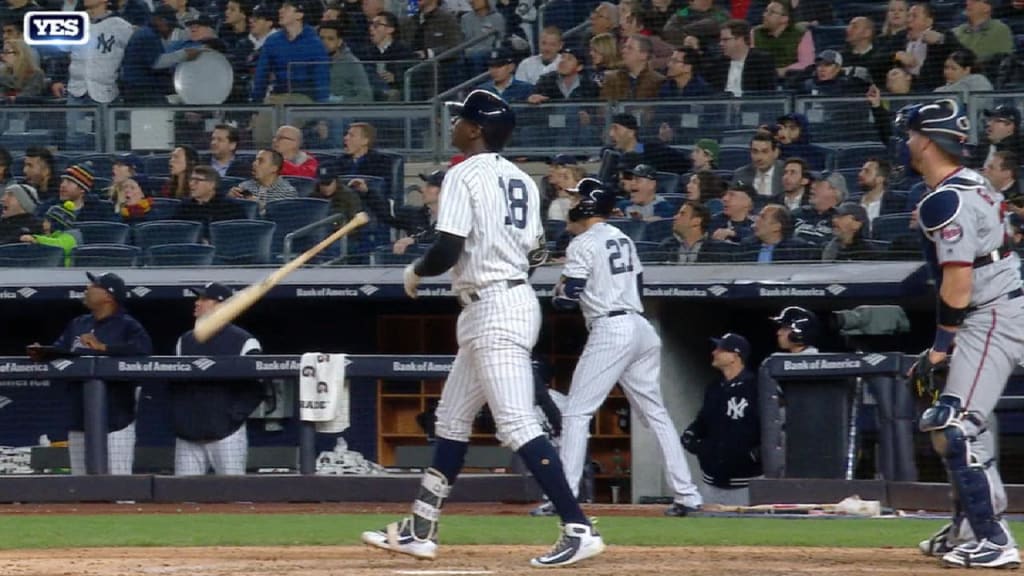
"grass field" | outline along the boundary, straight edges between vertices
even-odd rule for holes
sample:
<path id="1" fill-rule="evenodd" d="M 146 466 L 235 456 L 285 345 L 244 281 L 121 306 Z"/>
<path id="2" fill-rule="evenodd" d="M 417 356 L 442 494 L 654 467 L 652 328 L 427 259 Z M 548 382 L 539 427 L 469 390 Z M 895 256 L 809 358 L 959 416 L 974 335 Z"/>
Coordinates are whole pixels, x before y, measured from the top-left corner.
<path id="1" fill-rule="evenodd" d="M 358 544 L 361 531 L 379 527 L 396 519 L 395 515 L 349 514 L 302 515 L 297 514 L 55 515 L 16 515 L 0 517 L 0 549 L 92 547 L 203 546 L 281 546 Z M 762 518 L 730 517 L 654 518 L 614 516 L 599 519 L 599 527 L 607 541 L 620 545 L 663 546 L 831 546 L 870 548 L 911 545 L 938 528 L 942 522 L 931 520 L 905 519 Z M 513 545 L 549 545 L 556 530 L 556 520 L 548 518 L 448 515 L 443 518 L 441 537 L 445 544 Z M 1019 523 L 1013 527 L 1018 534 L 1024 533 L 1024 526 Z"/>

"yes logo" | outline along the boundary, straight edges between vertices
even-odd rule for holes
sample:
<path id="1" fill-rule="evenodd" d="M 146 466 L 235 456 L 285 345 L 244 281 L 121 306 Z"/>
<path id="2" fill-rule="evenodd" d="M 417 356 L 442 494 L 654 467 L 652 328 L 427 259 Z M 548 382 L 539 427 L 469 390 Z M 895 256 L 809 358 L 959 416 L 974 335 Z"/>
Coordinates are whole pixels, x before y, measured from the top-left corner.
<path id="1" fill-rule="evenodd" d="M 44 12 L 34 11 L 25 14 L 23 25 L 23 32 L 26 43 L 31 46 L 42 45 L 83 45 L 89 42 L 89 18 L 87 12 Z"/>

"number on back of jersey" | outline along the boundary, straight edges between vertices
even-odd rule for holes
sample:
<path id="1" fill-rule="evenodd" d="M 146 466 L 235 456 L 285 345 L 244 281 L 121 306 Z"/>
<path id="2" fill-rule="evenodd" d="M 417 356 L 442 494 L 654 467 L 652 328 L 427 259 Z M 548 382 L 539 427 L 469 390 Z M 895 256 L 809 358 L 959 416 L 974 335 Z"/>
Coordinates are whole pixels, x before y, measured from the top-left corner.
<path id="1" fill-rule="evenodd" d="M 503 224 L 514 226 L 519 229 L 525 229 L 527 221 L 528 199 L 527 187 L 524 182 L 518 179 L 513 178 L 508 181 L 507 186 L 503 179 L 499 177 L 499 185 L 505 192 L 508 202 L 508 211 Z"/>
<path id="2" fill-rule="evenodd" d="M 628 238 L 623 237 L 618 239 L 609 239 L 606 243 L 606 247 L 609 251 L 608 259 L 612 275 L 634 271 L 632 244 Z"/>

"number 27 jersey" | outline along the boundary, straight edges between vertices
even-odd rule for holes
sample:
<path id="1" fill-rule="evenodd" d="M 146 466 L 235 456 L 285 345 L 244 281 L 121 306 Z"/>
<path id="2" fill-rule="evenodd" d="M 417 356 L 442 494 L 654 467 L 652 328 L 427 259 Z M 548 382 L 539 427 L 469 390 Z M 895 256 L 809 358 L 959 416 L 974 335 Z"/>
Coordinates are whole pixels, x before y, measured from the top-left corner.
<path id="1" fill-rule="evenodd" d="M 564 277 L 587 280 L 579 301 L 585 319 L 589 321 L 616 311 L 643 312 L 637 278 L 644 270 L 636 252 L 635 246 L 628 236 L 612 225 L 603 222 L 595 224 L 571 241 L 567 249 L 566 261 L 563 273 Z"/>
<path id="2" fill-rule="evenodd" d="M 463 253 L 451 271 L 453 291 L 457 292 L 480 289 L 494 283 L 527 278 L 529 269 L 528 255 L 537 245 L 544 233 L 540 215 L 540 197 L 535 181 L 513 163 L 493 152 L 487 152 L 474 155 L 449 170 L 444 179 L 439 197 L 438 215 L 436 230 L 465 238 Z"/>

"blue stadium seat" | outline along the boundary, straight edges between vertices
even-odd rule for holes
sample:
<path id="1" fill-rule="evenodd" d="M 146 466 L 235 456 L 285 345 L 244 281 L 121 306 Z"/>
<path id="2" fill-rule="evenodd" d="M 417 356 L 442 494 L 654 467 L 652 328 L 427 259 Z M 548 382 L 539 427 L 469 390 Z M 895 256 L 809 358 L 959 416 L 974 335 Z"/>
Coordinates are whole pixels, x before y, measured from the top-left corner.
<path id="1" fill-rule="evenodd" d="M 672 234 L 672 227 L 675 220 L 669 218 L 647 222 L 644 230 L 643 241 L 648 242 L 658 243 L 667 238 Z"/>
<path id="2" fill-rule="evenodd" d="M 112 177 L 112 171 L 114 156 L 109 154 L 96 153 L 98 154 L 87 154 L 80 156 L 76 159 L 76 163 L 88 163 L 95 177 L 99 177 L 108 178 Z M 94 185 L 94 190 L 99 188 Z"/>
<path id="3" fill-rule="evenodd" d="M 724 208 L 723 203 L 720 199 L 714 198 L 707 201 L 705 205 L 711 215 L 714 215 L 722 212 Z"/>
<path id="4" fill-rule="evenodd" d="M 198 242 L 202 227 L 202 223 L 195 221 L 173 220 L 159 220 L 137 224 L 134 228 L 133 233 L 134 239 L 133 243 L 145 252 L 152 246 L 164 244 L 194 243 Z"/>
<path id="5" fill-rule="evenodd" d="M 835 170 L 844 177 L 847 186 L 848 198 L 859 194 L 858 177 L 861 167 L 850 168 L 846 168 Z"/>
<path id="6" fill-rule="evenodd" d="M 842 147 L 835 151 L 833 155 L 833 166 L 838 169 L 857 168 L 861 168 L 866 160 L 872 157 L 888 158 L 888 154 L 885 147 L 880 144 L 865 143 L 851 146 Z"/>
<path id="7" fill-rule="evenodd" d="M 142 158 L 143 168 L 143 173 L 150 177 L 157 176 L 170 176 L 170 171 L 169 164 L 170 154 L 153 154 Z"/>
<path id="8" fill-rule="evenodd" d="M 615 218 L 606 220 L 608 223 L 620 229 L 625 234 L 635 241 L 639 240 L 643 237 L 645 225 L 646 223 L 642 220 L 638 220 L 623 218 Z"/>
<path id="9" fill-rule="evenodd" d="M 882 215 L 877 217 L 872 221 L 871 228 L 871 237 L 876 240 L 880 240 L 892 242 L 896 239 L 921 234 L 917 230 L 910 229 L 911 212 Z"/>
<path id="10" fill-rule="evenodd" d="M 830 49 L 838 51 L 842 51 L 846 45 L 846 25 L 835 26 L 829 25 L 817 25 L 810 28 L 814 45 L 815 52 L 819 53 L 823 50 Z"/>
<path id="11" fill-rule="evenodd" d="M 117 219 L 117 216 L 114 211 L 114 205 L 112 201 L 104 199 L 94 196 L 90 196 L 88 202 L 99 206 L 96 212 L 97 216 L 96 218 L 89 220 L 80 219 L 78 222 L 93 221 L 113 221 Z"/>
<path id="12" fill-rule="evenodd" d="M 544 224 L 545 236 L 548 240 L 552 240 L 556 239 L 565 231 L 567 223 L 565 220 L 551 219 L 545 219 Z"/>
<path id="13" fill-rule="evenodd" d="M 261 220 L 226 220 L 228 221 L 212 222 L 209 227 L 211 240 L 215 249 L 214 256 L 214 264 L 225 265 L 239 265 L 266 264 L 271 262 L 271 244 L 276 226 L 273 222 Z"/>
<path id="14" fill-rule="evenodd" d="M 302 198 L 310 196 L 316 189 L 318 183 L 315 179 L 299 176 L 283 176 L 283 178 L 290 183 L 296 189 L 298 197 Z"/>
<path id="15" fill-rule="evenodd" d="M 730 180 L 732 172 L 741 167 L 751 163 L 750 151 L 749 146 L 721 146 L 718 161 L 718 170 L 730 171 Z"/>
<path id="16" fill-rule="evenodd" d="M 661 251 L 659 242 L 645 241 L 633 242 L 637 250 L 637 254 L 641 262 L 646 263 L 653 263 L 664 262 L 666 259 L 664 253 Z"/>
<path id="17" fill-rule="evenodd" d="M 19 243 L 0 245 L 0 267 L 23 268 L 64 267 L 65 251 L 59 247 L 38 244 Z"/>
<path id="18" fill-rule="evenodd" d="M 98 177 L 97 175 L 94 179 L 92 190 L 94 194 L 103 194 L 105 195 L 104 191 L 112 186 L 113 183 L 111 178 L 105 177 Z"/>
<path id="19" fill-rule="evenodd" d="M 677 212 L 686 200 L 686 194 L 682 193 L 665 193 L 660 196 L 673 206 L 673 213 Z M 684 181 L 689 181 L 689 175 L 680 178 Z"/>
<path id="20" fill-rule="evenodd" d="M 73 267 L 132 267 L 138 264 L 141 252 L 138 247 L 124 244 L 93 244 L 77 246 L 71 251 L 71 262 Z"/>
<path id="21" fill-rule="evenodd" d="M 657 187 L 658 193 L 663 195 L 666 194 L 678 193 L 680 184 L 680 175 L 676 173 L 660 171 L 656 173 Z"/>
<path id="22" fill-rule="evenodd" d="M 229 201 L 237 204 L 242 210 L 246 219 L 258 219 L 258 203 L 252 201 L 236 199 L 228 199 Z"/>
<path id="23" fill-rule="evenodd" d="M 315 198 L 297 198 L 274 201 L 267 203 L 265 214 L 266 219 L 276 224 L 272 245 L 272 253 L 274 257 L 280 256 L 283 251 L 284 238 L 288 234 L 298 229 L 327 217 L 330 210 L 330 204 L 328 200 Z M 301 253 L 321 240 L 329 233 L 330 226 L 326 225 L 316 233 L 310 234 L 296 240 L 292 247 L 293 253 Z"/>
<path id="24" fill-rule="evenodd" d="M 158 220 L 162 220 L 173 219 L 177 214 L 182 201 L 176 198 L 151 197 L 152 207 L 150 213 L 151 218 Z"/>
<path id="25" fill-rule="evenodd" d="M 209 266 L 213 264 L 215 248 L 210 244 L 187 243 L 178 244 L 164 244 L 149 247 L 146 258 L 145 266 Z"/>
<path id="26" fill-rule="evenodd" d="M 146 182 L 145 192 L 147 192 L 150 197 L 159 197 L 158 195 L 162 193 L 163 189 L 169 182 L 169 177 L 165 175 L 163 176 L 153 176 L 147 175 Z"/>
<path id="27" fill-rule="evenodd" d="M 225 194 L 232 188 L 239 185 L 246 180 L 244 178 L 224 176 L 225 177 L 220 177 L 217 188 L 217 194 Z"/>
<path id="28" fill-rule="evenodd" d="M 391 176 L 390 180 L 386 181 L 384 189 L 385 197 L 393 200 L 396 207 L 404 204 L 405 157 L 400 153 L 379 149 L 377 150 L 380 155 L 389 159 Z"/>
<path id="29" fill-rule="evenodd" d="M 126 224 L 117 222 L 82 222 L 76 224 L 75 228 L 81 233 L 82 239 L 82 244 L 127 244 L 130 230 L 130 226 Z"/>
<path id="30" fill-rule="evenodd" d="M 621 152 L 611 149 L 604 149 L 601 153 L 601 162 L 597 177 L 603 182 L 609 182 L 614 176 L 622 156 Z"/>

